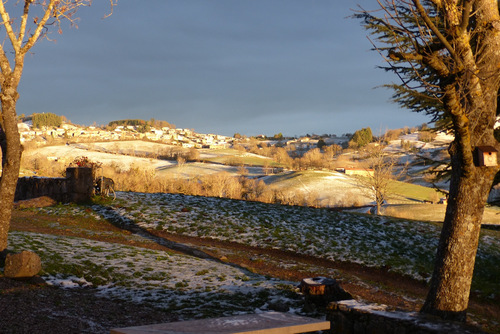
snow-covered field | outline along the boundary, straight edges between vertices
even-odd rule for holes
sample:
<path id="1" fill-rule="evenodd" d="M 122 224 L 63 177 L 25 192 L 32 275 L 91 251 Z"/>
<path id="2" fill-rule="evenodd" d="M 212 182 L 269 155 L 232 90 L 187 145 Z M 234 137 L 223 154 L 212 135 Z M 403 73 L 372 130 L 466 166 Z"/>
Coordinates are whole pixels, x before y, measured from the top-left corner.
<path id="1" fill-rule="evenodd" d="M 310 171 L 296 172 L 290 171 L 274 175 L 266 176 L 261 179 L 274 189 L 290 193 L 290 194 L 297 193 L 317 199 L 318 206 L 327 207 L 344 206 L 344 207 L 364 205 L 369 205 L 373 203 L 373 199 L 369 196 L 369 192 L 363 191 L 357 183 L 355 179 L 339 172 L 325 171 Z"/>
<path id="2" fill-rule="evenodd" d="M 164 230 L 177 234 L 235 242 L 260 247 L 272 248 L 339 261 L 347 261 L 373 267 L 386 267 L 393 271 L 426 281 L 430 278 L 440 227 L 436 224 L 364 215 L 335 212 L 327 209 L 275 205 L 251 202 L 170 194 L 118 193 L 118 199 L 109 206 L 94 205 L 90 207 L 71 205 L 63 205 L 38 210 L 56 215 L 83 215 L 93 219 L 105 219 L 124 227 L 133 225 L 148 229 Z M 295 283 L 270 279 L 218 261 L 81 239 L 19 232 L 9 234 L 10 245 L 17 249 L 30 249 L 40 254 L 44 262 L 45 278 L 57 286 L 93 286 L 106 296 L 151 302 L 161 307 L 190 316 L 200 312 L 212 312 L 219 309 L 228 310 L 225 314 L 233 314 L 268 310 L 269 303 L 285 305 L 296 311 L 298 303 L 296 295 L 290 291 Z M 473 288 L 488 296 L 499 290 L 497 265 L 500 260 L 500 239 L 498 231 L 483 231 L 478 252 Z"/>
<path id="3" fill-rule="evenodd" d="M 90 144 L 73 144 L 69 145 L 46 146 L 34 150 L 28 151 L 23 153 L 23 159 L 28 160 L 36 158 L 46 158 L 54 161 L 58 161 L 67 165 L 72 162 L 75 158 L 84 156 L 88 157 L 91 161 L 102 163 L 104 165 L 115 166 L 123 170 L 128 170 L 133 166 L 142 166 L 155 169 L 162 169 L 174 166 L 176 163 L 173 161 L 162 160 L 129 155 L 119 154 L 111 151 L 107 152 L 103 149 L 99 150 L 99 146 L 95 146 Z M 139 146 L 135 151 L 138 154 L 143 154 L 145 149 L 155 149 L 148 146 Z M 134 142 L 123 142 L 127 145 L 133 145 Z M 147 142 L 137 142 L 140 143 L 151 144 Z"/>
<path id="4" fill-rule="evenodd" d="M 42 277 L 50 284 L 64 288 L 79 288 L 92 287 L 98 289 L 98 294 L 110 298 L 118 298 L 141 303 L 150 303 L 186 319 L 214 314 L 232 314 L 267 311 L 270 303 L 291 307 L 290 312 L 299 312 L 300 299 L 291 292 L 294 287 L 292 283 L 268 278 L 228 264 L 189 256 L 79 238 L 66 237 L 20 232 L 12 232 L 9 236 L 9 243 L 17 249 L 30 250 L 37 252 L 43 260 L 43 270 L 47 273 Z"/>

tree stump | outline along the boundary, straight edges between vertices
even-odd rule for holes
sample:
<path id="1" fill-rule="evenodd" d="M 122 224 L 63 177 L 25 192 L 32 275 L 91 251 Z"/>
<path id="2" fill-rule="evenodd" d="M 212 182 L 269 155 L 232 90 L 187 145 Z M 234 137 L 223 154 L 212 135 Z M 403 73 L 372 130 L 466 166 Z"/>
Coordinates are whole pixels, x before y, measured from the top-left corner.
<path id="1" fill-rule="evenodd" d="M 350 294 L 340 287 L 339 283 L 335 279 L 323 277 L 316 277 L 312 278 L 306 278 L 302 280 L 299 286 L 300 290 L 305 295 L 305 308 L 326 307 L 330 302 L 344 300 L 353 299 Z"/>

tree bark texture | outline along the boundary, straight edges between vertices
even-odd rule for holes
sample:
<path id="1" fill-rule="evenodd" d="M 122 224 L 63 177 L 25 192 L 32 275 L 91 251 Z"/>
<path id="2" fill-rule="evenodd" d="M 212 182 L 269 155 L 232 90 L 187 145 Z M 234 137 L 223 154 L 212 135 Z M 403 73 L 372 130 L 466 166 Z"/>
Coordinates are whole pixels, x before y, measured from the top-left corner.
<path id="1" fill-rule="evenodd" d="M 1 87 L 0 98 L 1 105 L 2 127 L 5 138 L 4 152 L 5 156 L 2 160 L 2 174 L 0 180 L 0 252 L 8 247 L 8 233 L 10 226 L 10 221 L 17 182 L 19 175 L 21 156 L 22 151 L 21 147 L 20 138 L 17 126 L 16 107 L 16 103 L 18 98 L 17 87 L 18 80 L 16 78 L 8 79 L 3 82 Z"/>
<path id="2" fill-rule="evenodd" d="M 455 169 L 452 176 L 448 204 L 438 247 L 435 266 L 430 288 L 422 312 L 437 315 L 446 319 L 465 321 L 470 291 L 484 208 L 490 188 L 496 169 L 488 167 L 478 167 L 474 175 L 466 178 Z"/>

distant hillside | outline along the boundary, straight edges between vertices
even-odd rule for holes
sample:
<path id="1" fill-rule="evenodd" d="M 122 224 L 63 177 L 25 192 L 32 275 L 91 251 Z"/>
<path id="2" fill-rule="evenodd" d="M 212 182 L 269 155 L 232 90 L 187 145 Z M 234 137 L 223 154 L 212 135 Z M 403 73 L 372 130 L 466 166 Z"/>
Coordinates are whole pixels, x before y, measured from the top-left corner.
<path id="1" fill-rule="evenodd" d="M 122 126 L 133 126 L 137 127 L 142 126 L 146 126 L 158 128 L 168 128 L 175 129 L 176 127 L 175 125 L 168 122 L 167 121 L 159 120 L 152 119 L 148 121 L 140 119 L 125 119 L 123 120 L 117 120 L 109 122 L 108 125 L 109 127 Z"/>

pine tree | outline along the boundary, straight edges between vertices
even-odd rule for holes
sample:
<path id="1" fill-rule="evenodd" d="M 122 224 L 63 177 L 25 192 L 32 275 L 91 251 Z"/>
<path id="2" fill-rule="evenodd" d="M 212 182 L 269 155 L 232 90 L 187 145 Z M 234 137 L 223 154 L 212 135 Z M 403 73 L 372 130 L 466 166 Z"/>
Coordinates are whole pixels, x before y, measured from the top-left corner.
<path id="1" fill-rule="evenodd" d="M 500 83 L 500 17 L 497 0 L 426 0 L 378 0 L 378 11 L 371 11 L 360 8 L 353 17 L 363 20 L 364 27 L 374 36 L 374 47 L 385 58 L 387 65 L 383 69 L 394 73 L 401 79 L 401 83 L 388 85 L 394 90 L 393 100 L 411 110 L 428 114 L 444 128 L 450 129 L 455 137 L 449 148 L 452 168 L 448 204 L 438 247 L 435 266 L 428 295 L 421 311 L 447 318 L 465 321 L 483 211 L 492 182 L 498 168 L 474 165 L 474 149 L 479 146 L 491 146 L 500 148 L 494 137 L 494 127 L 497 111 L 497 99 Z"/>

